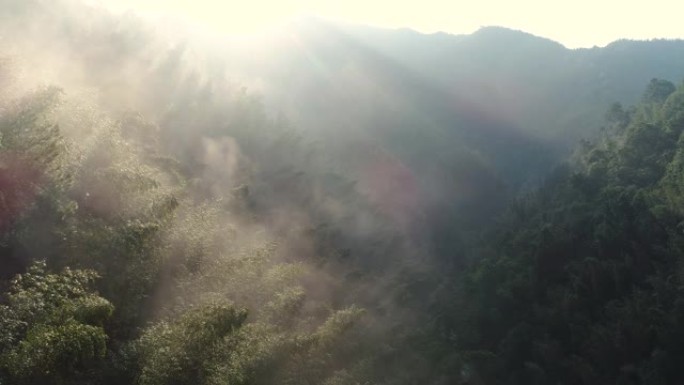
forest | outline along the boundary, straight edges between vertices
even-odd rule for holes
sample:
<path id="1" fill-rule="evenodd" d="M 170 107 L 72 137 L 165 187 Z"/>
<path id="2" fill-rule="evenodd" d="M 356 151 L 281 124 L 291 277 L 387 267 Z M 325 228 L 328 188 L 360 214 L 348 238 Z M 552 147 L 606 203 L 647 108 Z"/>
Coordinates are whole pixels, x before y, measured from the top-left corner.
<path id="1" fill-rule="evenodd" d="M 603 48 L 570 49 L 550 40 L 502 27 L 485 27 L 470 35 L 425 34 L 306 19 L 290 25 L 288 34 L 247 46 L 188 27 L 157 25 L 133 13 L 118 14 L 81 0 L 0 0 L 0 385 L 300 385 L 684 384 L 684 177 L 684 40 L 617 41 Z"/>

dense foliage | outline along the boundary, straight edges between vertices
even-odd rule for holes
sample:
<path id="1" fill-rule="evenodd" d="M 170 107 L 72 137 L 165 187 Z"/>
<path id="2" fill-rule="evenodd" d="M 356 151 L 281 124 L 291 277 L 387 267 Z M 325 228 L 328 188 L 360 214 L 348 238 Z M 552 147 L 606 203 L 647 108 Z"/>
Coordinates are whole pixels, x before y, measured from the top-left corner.
<path id="1" fill-rule="evenodd" d="M 455 300 L 449 323 L 455 343 L 463 355 L 471 383 L 670 384 L 683 381 L 678 365 L 684 356 L 682 271 L 684 239 L 681 228 L 684 218 L 681 203 L 681 187 L 684 183 L 681 172 L 684 86 L 677 89 L 670 82 L 653 79 L 648 87 L 640 105 L 626 110 L 617 104 L 610 109 L 604 137 L 592 143 L 586 142 L 569 165 L 560 169 L 537 191 L 515 202 L 501 221 L 490 242 L 453 287 Z"/>
<path id="2" fill-rule="evenodd" d="M 644 76 L 682 76 L 679 51 L 666 64 L 641 57 L 652 48 L 654 57 L 682 42 L 615 43 L 603 50 L 569 51 L 552 42 L 504 29 L 484 29 L 469 37 L 436 36 L 432 47 L 415 34 L 392 34 L 313 21 L 294 27 L 295 45 L 278 45 L 262 57 L 221 48 L 182 30 L 180 41 L 130 14 L 117 16 L 74 0 L 0 0 L 0 36 L 14 36 L 0 41 L 0 384 L 268 385 L 273 384 L 670 384 L 684 381 L 677 365 L 684 360 L 684 234 L 684 87 L 653 78 L 636 107 L 610 106 L 601 136 L 585 142 L 566 163 L 544 178 L 571 138 L 587 134 L 607 100 L 636 101 Z M 265 82 L 263 98 L 237 84 L 240 77 Z M 512 106 L 505 84 L 529 84 L 529 88 L 511 87 L 521 102 Z M 540 65 L 555 69 L 543 74 Z"/>

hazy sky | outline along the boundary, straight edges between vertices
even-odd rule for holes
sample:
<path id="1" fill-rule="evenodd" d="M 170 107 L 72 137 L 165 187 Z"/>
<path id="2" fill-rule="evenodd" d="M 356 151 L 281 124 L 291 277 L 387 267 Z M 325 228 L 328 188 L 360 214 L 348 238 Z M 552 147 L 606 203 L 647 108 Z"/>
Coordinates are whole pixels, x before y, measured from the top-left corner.
<path id="1" fill-rule="evenodd" d="M 620 38 L 640 39 L 684 37 L 684 23 L 681 17 L 684 5 L 677 5 L 678 0 L 651 0 L 647 1 L 629 0 L 577 0 L 573 1 L 535 0 L 472 0 L 468 1 L 450 0 L 336 0 L 225 0 L 102 0 L 118 10 L 134 8 L 143 13 L 164 13 L 185 17 L 225 32 L 242 34 L 256 32 L 304 14 L 312 14 L 334 19 L 392 28 L 407 27 L 426 33 L 440 31 L 452 33 L 470 33 L 482 26 L 497 25 L 518 29 L 555 40 L 571 48 L 580 47 L 602 46 Z"/>

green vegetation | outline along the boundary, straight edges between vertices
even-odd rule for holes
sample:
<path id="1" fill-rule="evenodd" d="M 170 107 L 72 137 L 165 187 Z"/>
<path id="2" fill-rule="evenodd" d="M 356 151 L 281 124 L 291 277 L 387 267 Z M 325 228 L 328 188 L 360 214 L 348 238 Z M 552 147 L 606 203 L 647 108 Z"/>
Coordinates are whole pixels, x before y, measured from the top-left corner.
<path id="1" fill-rule="evenodd" d="M 269 135 L 240 155 L 234 141 L 216 133 L 194 132 L 204 138 L 190 141 L 205 153 L 198 166 L 190 155 L 181 162 L 169 157 L 158 127 L 126 112 L 116 120 L 85 100 L 71 99 L 62 92 L 49 88 L 4 101 L 1 125 L 2 142 L 0 153 L 2 218 L 3 304 L 1 308 L 0 383 L 25 384 L 77 384 L 88 383 L 185 384 L 320 383 L 354 377 L 344 370 L 363 371 L 373 346 L 359 337 L 380 338 L 364 321 L 365 312 L 350 301 L 360 293 L 335 293 L 333 288 L 341 284 L 330 272 L 341 269 L 336 243 L 321 240 L 340 231 L 317 224 L 274 224 L 268 229 L 263 223 L 273 217 L 272 211 L 303 204 L 300 193 L 313 194 L 312 178 L 287 169 L 296 167 L 300 139 L 286 130 L 280 131 L 264 117 L 253 135 Z M 336 193 L 353 205 L 353 194 L 339 188 L 348 183 L 328 172 L 325 179 L 335 183 Z M 312 194 L 307 209 L 323 215 Z M 259 157 L 267 157 L 264 165 L 255 171 Z M 281 180 L 286 172 L 295 173 L 288 182 Z M 257 105 L 245 113 L 262 114 Z M 268 191 L 278 183 L 280 196 Z M 231 156 L 242 157 L 229 169 Z M 192 115 L 193 111 L 173 111 L 169 113 Z M 352 274 L 356 263 L 344 268 Z M 360 285 L 367 279 L 354 275 Z M 240 108 L 243 98 L 231 103 Z M 67 137 L 77 131 L 77 140 Z M 333 194 L 324 199 L 332 204 Z M 301 255 L 293 255 L 299 246 Z"/>
<path id="2" fill-rule="evenodd" d="M 681 170 L 684 86 L 677 89 L 670 82 L 653 79 L 648 87 L 641 104 L 626 111 L 617 105 L 611 109 L 604 137 L 593 143 L 586 142 L 569 165 L 561 169 L 539 190 L 515 202 L 494 231 L 491 246 L 483 248 L 481 256 L 474 260 L 451 289 L 456 300 L 449 324 L 470 376 L 484 383 L 661 384 L 682 382 L 682 376 L 677 367 L 682 358 L 683 296 L 681 289 L 684 239 L 682 235 L 683 212 L 679 202 L 683 183 Z"/>
<path id="3" fill-rule="evenodd" d="M 3 377 L 10 379 L 12 383 L 25 383 L 29 384 L 50 382 L 63 383 L 68 380 L 83 375 L 105 357 L 107 336 L 102 325 L 112 315 L 113 307 L 107 300 L 89 291 L 88 287 L 97 276 L 93 271 L 73 270 L 66 269 L 62 274 L 47 274 L 45 262 L 37 262 L 30 266 L 27 273 L 16 276 L 7 292 L 7 305 L 0 306 L 0 320 L 2 327 L 0 364 L 2 368 Z"/>
<path id="4" fill-rule="evenodd" d="M 617 42 L 603 49 L 568 51 L 556 43 L 495 27 L 462 37 L 422 36 L 334 26 L 315 21 L 294 28 L 306 51 L 286 45 L 254 64 L 230 49 L 222 51 L 189 32 L 182 44 L 131 15 L 116 16 L 73 0 L 0 0 L 0 35 L 17 37 L 0 41 L 0 135 L 0 384 L 222 385 L 597 384 L 670 384 L 684 382 L 678 365 L 684 357 L 684 101 L 684 87 L 653 76 L 682 78 L 680 42 Z M 513 108 L 506 90 L 464 83 L 464 79 L 529 85 Z M 249 65 L 266 86 L 263 97 L 236 84 Z M 572 137 L 588 137 L 568 160 L 556 167 Z M 597 110 L 607 110 L 601 135 L 592 135 L 587 127 L 600 124 Z M 291 98 L 276 115 L 271 105 L 285 99 Z M 670 61 L 664 65 L 658 56 L 671 50 Z M 540 75 L 539 62 L 554 70 Z"/>

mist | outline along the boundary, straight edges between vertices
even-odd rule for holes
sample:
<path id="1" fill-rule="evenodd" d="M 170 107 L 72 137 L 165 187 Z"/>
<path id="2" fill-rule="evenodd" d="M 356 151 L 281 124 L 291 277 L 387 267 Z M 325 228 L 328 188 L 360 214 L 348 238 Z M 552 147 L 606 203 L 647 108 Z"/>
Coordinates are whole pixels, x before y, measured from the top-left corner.
<path id="1" fill-rule="evenodd" d="M 683 40 L 617 41 L 603 48 L 569 49 L 552 40 L 504 27 L 486 27 L 466 36 L 379 28 L 304 16 L 255 36 L 229 36 L 187 21 L 112 10 L 99 3 L 74 0 L 0 0 L 0 384 L 321 384 L 676 383 L 679 342 L 681 246 L 681 120 L 684 44 Z"/>

